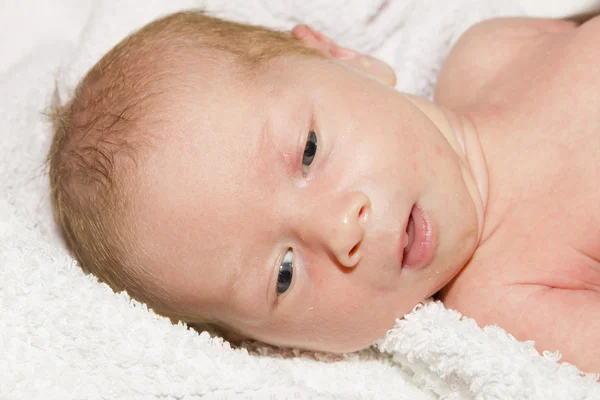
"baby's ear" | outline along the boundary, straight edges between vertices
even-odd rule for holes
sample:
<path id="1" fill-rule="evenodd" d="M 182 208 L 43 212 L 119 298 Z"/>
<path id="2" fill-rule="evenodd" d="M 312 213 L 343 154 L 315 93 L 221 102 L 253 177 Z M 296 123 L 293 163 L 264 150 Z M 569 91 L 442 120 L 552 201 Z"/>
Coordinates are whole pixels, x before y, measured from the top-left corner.
<path id="1" fill-rule="evenodd" d="M 334 58 L 351 67 L 364 72 L 378 79 L 391 86 L 395 86 L 396 82 L 396 78 L 394 70 L 386 63 L 368 55 L 365 55 L 338 45 L 325 35 L 313 29 L 306 25 L 296 25 L 291 32 L 293 37 L 300 41 L 306 46 L 314 49 L 327 57 Z"/>

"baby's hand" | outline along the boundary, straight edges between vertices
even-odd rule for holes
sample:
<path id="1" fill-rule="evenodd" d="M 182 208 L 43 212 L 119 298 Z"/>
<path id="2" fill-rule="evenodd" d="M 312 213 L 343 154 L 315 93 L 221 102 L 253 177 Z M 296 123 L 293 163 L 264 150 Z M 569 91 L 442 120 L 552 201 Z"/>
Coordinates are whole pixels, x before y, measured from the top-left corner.
<path id="1" fill-rule="evenodd" d="M 396 82 L 396 78 L 394 70 L 386 63 L 368 55 L 361 54 L 355 51 L 339 46 L 329 38 L 321 33 L 314 30 L 306 25 L 298 25 L 293 28 L 292 33 L 293 37 L 301 41 L 307 46 L 315 49 L 326 56 L 336 59 L 351 67 L 364 72 L 391 86 L 395 86 Z"/>

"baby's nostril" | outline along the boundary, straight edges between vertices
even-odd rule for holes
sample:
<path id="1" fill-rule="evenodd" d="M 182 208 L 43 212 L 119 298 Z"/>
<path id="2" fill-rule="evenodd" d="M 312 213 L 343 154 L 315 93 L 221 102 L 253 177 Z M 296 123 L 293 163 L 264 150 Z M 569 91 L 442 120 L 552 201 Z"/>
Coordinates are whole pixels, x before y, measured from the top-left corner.
<path id="1" fill-rule="evenodd" d="M 357 244 L 353 246 L 349 253 L 349 258 L 351 258 L 357 253 L 359 248 L 359 244 L 357 242 Z"/>
<path id="2" fill-rule="evenodd" d="M 363 206 L 359 209 L 358 215 L 359 219 L 363 219 L 366 215 L 366 208 L 367 207 Z"/>

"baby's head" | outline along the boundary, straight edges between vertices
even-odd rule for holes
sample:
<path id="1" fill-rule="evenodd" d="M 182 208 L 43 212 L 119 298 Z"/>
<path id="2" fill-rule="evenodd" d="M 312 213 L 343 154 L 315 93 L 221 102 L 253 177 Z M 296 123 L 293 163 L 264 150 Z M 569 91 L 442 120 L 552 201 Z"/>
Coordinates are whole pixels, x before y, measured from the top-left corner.
<path id="1" fill-rule="evenodd" d="M 195 12 L 177 13 L 146 26 L 111 50 L 80 83 L 72 101 L 56 110 L 56 133 L 49 155 L 52 196 L 57 217 L 69 245 L 83 266 L 117 291 L 124 290 L 162 315 L 193 324 L 210 322 L 228 331 L 274 344 L 340 352 L 363 348 L 384 334 L 400 316 L 444 286 L 464 266 L 479 239 L 481 210 L 475 185 L 458 142 L 436 106 L 401 95 L 384 82 L 390 77 L 372 60 L 358 59 L 323 37 L 304 28 L 292 36 L 262 28 L 218 20 Z"/>

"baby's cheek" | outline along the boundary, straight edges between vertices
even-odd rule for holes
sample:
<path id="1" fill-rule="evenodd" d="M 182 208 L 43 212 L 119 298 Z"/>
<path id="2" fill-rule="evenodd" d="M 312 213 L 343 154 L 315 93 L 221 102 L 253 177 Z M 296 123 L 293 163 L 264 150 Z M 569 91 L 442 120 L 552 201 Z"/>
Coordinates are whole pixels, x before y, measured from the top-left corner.
<path id="1" fill-rule="evenodd" d="M 311 248 L 305 253 L 304 257 L 305 268 L 303 271 L 302 278 L 306 282 L 302 282 L 302 286 L 311 291 L 317 294 L 326 293 L 334 289 L 336 285 L 340 285 L 340 279 L 343 274 L 340 266 L 332 261 L 325 253 L 325 251 L 315 250 Z"/>

